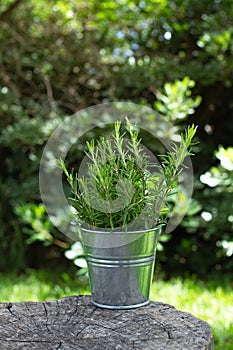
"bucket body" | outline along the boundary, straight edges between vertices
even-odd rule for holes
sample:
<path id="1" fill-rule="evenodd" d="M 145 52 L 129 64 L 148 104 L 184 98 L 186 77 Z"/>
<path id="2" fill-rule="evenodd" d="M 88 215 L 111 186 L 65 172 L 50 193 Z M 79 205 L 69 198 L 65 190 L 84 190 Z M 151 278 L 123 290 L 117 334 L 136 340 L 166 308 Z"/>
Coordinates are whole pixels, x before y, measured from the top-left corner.
<path id="1" fill-rule="evenodd" d="M 159 235 L 161 232 L 161 226 L 150 230 L 129 232 L 104 232 L 82 228 L 81 231 L 83 246 L 86 256 L 88 267 L 92 296 L 93 304 L 100 307 L 112 309 L 128 309 L 143 306 L 149 304 L 149 296 L 151 283 L 153 275 L 157 243 Z"/>

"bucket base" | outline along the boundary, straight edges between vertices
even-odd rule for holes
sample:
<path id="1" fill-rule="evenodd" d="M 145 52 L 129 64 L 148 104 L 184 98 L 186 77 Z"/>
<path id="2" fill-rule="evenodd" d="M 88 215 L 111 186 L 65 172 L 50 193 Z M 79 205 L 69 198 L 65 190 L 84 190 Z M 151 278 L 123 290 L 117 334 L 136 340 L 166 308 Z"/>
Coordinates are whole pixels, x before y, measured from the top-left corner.
<path id="1" fill-rule="evenodd" d="M 110 309 L 116 309 L 120 310 L 127 309 L 131 309 L 140 307 L 148 305 L 150 302 L 150 300 L 148 300 L 144 302 L 139 304 L 129 305 L 120 305 L 116 306 L 112 305 L 107 305 L 98 303 L 92 300 L 93 305 L 94 305 L 101 308 Z"/>

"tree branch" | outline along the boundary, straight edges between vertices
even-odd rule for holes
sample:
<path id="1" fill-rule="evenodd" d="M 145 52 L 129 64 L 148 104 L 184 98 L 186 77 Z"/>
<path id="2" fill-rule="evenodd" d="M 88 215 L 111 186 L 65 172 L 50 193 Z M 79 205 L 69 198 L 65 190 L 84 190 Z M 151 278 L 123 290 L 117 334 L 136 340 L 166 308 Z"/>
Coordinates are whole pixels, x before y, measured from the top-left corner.
<path id="1" fill-rule="evenodd" d="M 16 0 L 11 3 L 10 4 L 1 14 L 0 12 L 0 21 L 4 21 L 7 16 L 18 6 L 22 3 L 23 3 L 24 0 Z"/>

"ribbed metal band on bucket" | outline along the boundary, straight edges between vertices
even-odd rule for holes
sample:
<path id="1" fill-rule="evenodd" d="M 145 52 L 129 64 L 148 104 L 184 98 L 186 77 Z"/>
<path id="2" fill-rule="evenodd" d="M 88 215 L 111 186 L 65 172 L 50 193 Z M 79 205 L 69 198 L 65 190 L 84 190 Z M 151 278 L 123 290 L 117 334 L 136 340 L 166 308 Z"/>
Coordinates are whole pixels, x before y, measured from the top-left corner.
<path id="1" fill-rule="evenodd" d="M 107 267 L 118 267 L 116 266 L 124 267 L 143 266 L 152 265 L 155 259 L 155 255 L 153 253 L 153 255 L 146 257 L 134 259 L 114 259 L 116 260 L 110 259 L 102 259 L 96 258 L 92 256 L 87 256 L 87 261 L 89 265 L 93 266 L 106 268 Z"/>

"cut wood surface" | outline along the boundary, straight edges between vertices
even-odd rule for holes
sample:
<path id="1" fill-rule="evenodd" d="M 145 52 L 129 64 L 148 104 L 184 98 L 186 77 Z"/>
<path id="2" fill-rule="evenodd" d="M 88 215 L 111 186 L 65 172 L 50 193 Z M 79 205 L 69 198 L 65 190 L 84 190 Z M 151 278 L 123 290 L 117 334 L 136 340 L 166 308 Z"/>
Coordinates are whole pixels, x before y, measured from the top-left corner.
<path id="1" fill-rule="evenodd" d="M 57 349 L 64 350 L 68 349 L 87 350 L 142 350 L 214 350 L 212 331 L 208 324 L 188 313 L 177 310 L 172 306 L 158 302 L 152 302 L 147 306 L 129 310 L 110 310 L 98 308 L 92 305 L 90 296 L 72 296 L 57 300 L 42 302 L 0 303 L 0 350 L 31 350 L 38 349 L 43 350 Z"/>

